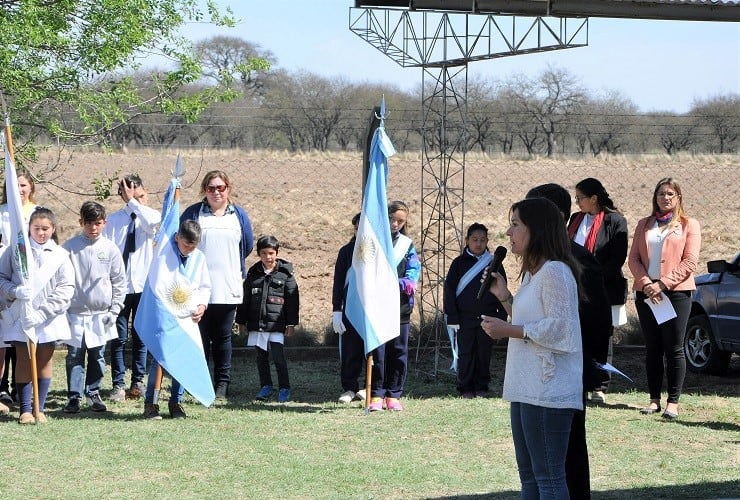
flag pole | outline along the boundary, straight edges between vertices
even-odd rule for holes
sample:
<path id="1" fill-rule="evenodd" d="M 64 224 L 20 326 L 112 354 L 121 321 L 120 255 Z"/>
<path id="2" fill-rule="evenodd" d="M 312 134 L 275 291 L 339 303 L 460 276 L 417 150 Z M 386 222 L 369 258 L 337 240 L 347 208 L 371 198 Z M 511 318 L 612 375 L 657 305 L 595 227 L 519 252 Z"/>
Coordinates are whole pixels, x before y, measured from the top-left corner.
<path id="1" fill-rule="evenodd" d="M 163 370 L 162 365 L 157 362 L 157 366 L 154 384 L 154 390 L 152 403 L 156 405 L 159 403 L 159 397 L 163 380 Z M 173 196 L 173 203 L 177 203 L 179 201 L 181 194 L 181 187 L 178 185 L 175 189 Z M 178 155 L 175 175 L 178 176 L 182 175 L 181 158 L 179 154 Z M 161 243 L 161 241 L 157 241 L 154 245 Z"/>
<path id="2" fill-rule="evenodd" d="M 159 403 L 159 397 L 161 389 L 163 378 L 163 371 L 161 365 L 157 362 L 157 367 L 154 385 L 154 389 L 152 403 L 156 405 Z"/>
<path id="3" fill-rule="evenodd" d="M 36 350 L 36 345 L 30 337 L 27 341 L 28 354 L 30 359 L 33 399 L 33 414 L 35 419 L 38 420 L 40 412 L 38 373 Z M 14 152 L 9 114 L 7 112 L 4 96 L 1 96 L 3 110 L 5 117 L 5 141 L 11 161 L 15 164 Z M 24 313 L 28 314 L 30 304 L 24 304 Z"/>
<path id="4" fill-rule="evenodd" d="M 373 360 L 373 356 L 372 352 L 368 355 L 366 365 L 366 382 L 365 387 L 366 391 L 365 396 L 365 415 L 369 414 L 369 406 L 371 398 L 372 372 Z"/>

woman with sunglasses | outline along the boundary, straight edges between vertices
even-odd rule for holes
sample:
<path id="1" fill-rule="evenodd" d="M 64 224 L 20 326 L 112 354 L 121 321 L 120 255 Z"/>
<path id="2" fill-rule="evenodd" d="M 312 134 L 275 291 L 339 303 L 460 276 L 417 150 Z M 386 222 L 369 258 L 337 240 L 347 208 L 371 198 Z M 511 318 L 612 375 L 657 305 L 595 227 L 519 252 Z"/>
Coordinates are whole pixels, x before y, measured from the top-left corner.
<path id="1" fill-rule="evenodd" d="M 611 363 L 613 328 L 627 323 L 626 309 L 627 283 L 622 271 L 628 253 L 628 235 L 627 220 L 616 207 L 608 192 L 599 180 L 592 178 L 585 178 L 575 185 L 575 202 L 580 210 L 571 215 L 568 225 L 568 234 L 573 241 L 583 247 L 595 257 L 603 271 L 604 283 L 611 308 L 611 327 L 606 338 L 592 335 L 588 346 L 584 343 L 584 354 L 603 364 L 607 362 Z M 588 386 L 583 388 L 591 394 L 591 402 L 605 404 L 605 393 L 608 389 L 610 381 L 609 373 L 598 369 L 589 377 Z"/>
<path id="2" fill-rule="evenodd" d="M 636 227 L 627 263 L 634 278 L 635 303 L 646 345 L 646 368 L 650 398 L 650 403 L 639 411 L 644 414 L 658 413 L 661 409 L 661 395 L 664 370 L 667 376 L 668 388 L 667 404 L 662 417 L 669 420 L 678 419 L 678 404 L 686 370 L 686 364 L 683 348 L 683 340 L 691 306 L 691 291 L 696 288 L 693 274 L 697 267 L 701 242 L 700 226 L 697 220 L 687 216 L 683 207 L 681 189 L 675 180 L 669 177 L 660 180 L 655 187 L 652 199 L 652 214 L 639 221 Z M 649 304 L 659 303 L 668 299 L 677 316 L 659 325 Z"/>
<path id="3" fill-rule="evenodd" d="M 219 170 L 214 170 L 207 173 L 202 180 L 200 194 L 205 198 L 185 209 L 180 220 L 195 220 L 201 225 L 202 233 L 198 249 L 205 254 L 208 271 L 213 285 L 208 306 L 199 324 L 206 360 L 213 358 L 213 372 L 216 399 L 224 399 L 227 394 L 230 378 L 232 351 L 232 330 L 237 306 L 243 302 L 243 280 L 246 276 L 245 260 L 253 248 L 253 237 L 251 221 L 246 211 L 230 199 L 231 183 L 227 174 Z"/>

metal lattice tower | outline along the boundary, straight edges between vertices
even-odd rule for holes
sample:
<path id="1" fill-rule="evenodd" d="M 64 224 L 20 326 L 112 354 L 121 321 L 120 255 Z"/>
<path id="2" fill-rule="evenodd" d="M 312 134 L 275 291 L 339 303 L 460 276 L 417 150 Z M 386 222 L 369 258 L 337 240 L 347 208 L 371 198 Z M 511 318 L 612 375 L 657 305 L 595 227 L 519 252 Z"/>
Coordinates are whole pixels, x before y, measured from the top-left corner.
<path id="1" fill-rule="evenodd" d="M 421 210 L 422 232 L 419 254 L 422 264 L 422 281 L 418 303 L 421 320 L 417 358 L 422 347 L 434 347 L 434 376 L 438 369 L 440 343 L 447 340 L 443 311 L 443 284 L 450 263 L 462 250 L 464 235 L 464 204 L 467 104 L 467 71 L 469 62 L 522 54 L 586 46 L 588 42 L 587 18 L 570 19 L 553 19 L 459 12 L 420 11 L 369 7 L 350 8 L 350 30 L 402 66 L 422 68 L 422 149 Z"/>

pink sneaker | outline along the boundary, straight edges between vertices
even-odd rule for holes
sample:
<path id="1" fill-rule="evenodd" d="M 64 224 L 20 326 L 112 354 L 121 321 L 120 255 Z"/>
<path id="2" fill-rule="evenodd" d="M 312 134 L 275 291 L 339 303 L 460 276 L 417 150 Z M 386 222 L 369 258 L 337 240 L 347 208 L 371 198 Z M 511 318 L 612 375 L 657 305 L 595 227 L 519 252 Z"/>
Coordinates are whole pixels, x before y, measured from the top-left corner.
<path id="1" fill-rule="evenodd" d="M 387 410 L 394 411 L 402 411 L 403 409 L 399 399 L 398 398 L 386 397 L 385 400 L 385 405 Z"/>
<path id="2" fill-rule="evenodd" d="M 381 411 L 384 409 L 383 406 L 383 399 L 380 397 L 372 397 L 368 406 L 368 410 L 372 412 L 373 411 Z"/>

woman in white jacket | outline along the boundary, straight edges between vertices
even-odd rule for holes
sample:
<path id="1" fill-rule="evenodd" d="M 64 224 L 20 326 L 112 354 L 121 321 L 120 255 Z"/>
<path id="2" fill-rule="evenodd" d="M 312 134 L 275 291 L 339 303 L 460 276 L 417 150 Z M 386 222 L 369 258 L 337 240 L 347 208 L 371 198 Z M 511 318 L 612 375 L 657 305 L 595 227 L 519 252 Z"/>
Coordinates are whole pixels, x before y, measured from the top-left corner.
<path id="1" fill-rule="evenodd" d="M 54 214 L 48 209 L 39 207 L 31 214 L 29 225 L 28 266 L 34 266 L 30 282 L 23 285 L 15 260 L 15 253 L 9 248 L 0 259 L 0 294 L 11 304 L 2 314 L 2 340 L 17 346 L 17 369 L 16 378 L 20 408 L 19 424 L 32 424 L 36 422 L 32 410 L 31 362 L 26 344 L 29 336 L 36 336 L 36 355 L 38 376 L 39 402 L 38 423 L 46 422 L 44 408 L 52 377 L 52 359 L 56 341 L 71 339 L 70 329 L 65 314 L 74 292 L 74 271 L 67 252 L 54 241 L 56 226 Z"/>

